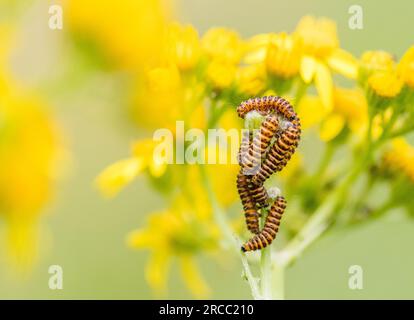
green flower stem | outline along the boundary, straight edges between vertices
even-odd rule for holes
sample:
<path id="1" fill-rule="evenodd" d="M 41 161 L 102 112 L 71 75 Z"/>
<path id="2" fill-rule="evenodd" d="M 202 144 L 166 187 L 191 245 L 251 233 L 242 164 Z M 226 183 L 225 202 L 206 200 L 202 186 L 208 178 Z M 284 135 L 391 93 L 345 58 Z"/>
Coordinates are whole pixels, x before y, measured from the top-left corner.
<path id="1" fill-rule="evenodd" d="M 319 182 L 325 173 L 325 172 L 335 153 L 337 145 L 332 143 L 327 143 L 323 155 L 320 160 L 318 167 L 315 173 L 312 177 L 311 180 L 316 183 L 320 183 Z"/>
<path id="2" fill-rule="evenodd" d="M 200 165 L 200 170 L 203 183 L 207 193 L 207 196 L 212 207 L 213 214 L 215 221 L 223 234 L 226 240 L 230 243 L 233 250 L 239 254 L 241 259 L 242 265 L 244 270 L 244 274 L 250 287 L 252 295 L 255 300 L 262 299 L 258 285 L 256 280 L 251 271 L 245 254 L 241 252 L 240 247 L 240 241 L 237 237 L 233 232 L 228 221 L 224 210 L 218 202 L 212 188 L 206 172 L 204 167 Z"/>
<path id="3" fill-rule="evenodd" d="M 272 266 L 273 286 L 272 284 L 273 292 L 273 299 L 277 300 L 281 300 L 285 299 L 285 273 L 286 267 L 281 265 L 277 263 L 273 263 Z"/>
<path id="4" fill-rule="evenodd" d="M 360 158 L 360 162 L 353 167 L 351 172 L 339 187 L 335 189 L 309 219 L 308 221 L 291 242 L 287 244 L 283 250 L 276 258 L 274 262 L 285 267 L 289 266 L 295 259 L 301 255 L 306 248 L 307 248 L 325 232 L 329 226 L 333 221 L 335 216 L 340 212 L 341 207 L 347 198 L 353 182 L 357 179 L 359 175 L 366 167 L 369 163 L 372 157 L 373 148 L 368 148 L 365 155 Z"/>
<path id="5" fill-rule="evenodd" d="M 268 300 L 272 300 L 272 269 L 271 254 L 271 250 L 270 246 L 269 246 L 261 250 L 261 259 L 260 264 L 261 276 L 260 283 L 261 289 L 262 299 Z M 263 228 L 269 210 L 263 210 L 262 214 L 261 223 L 261 228 Z"/>
<path id="6" fill-rule="evenodd" d="M 305 249 L 317 239 L 319 238 L 322 233 L 326 230 L 329 225 L 329 220 L 333 213 L 337 202 L 337 195 L 335 194 L 318 209 L 315 212 L 297 235 L 286 246 L 275 258 L 273 265 L 282 268 L 286 268 L 295 260 L 300 256 Z"/>
<path id="7" fill-rule="evenodd" d="M 390 139 L 398 137 L 404 135 L 413 131 L 414 131 L 414 124 L 411 124 L 407 125 L 390 133 L 388 136 Z"/>

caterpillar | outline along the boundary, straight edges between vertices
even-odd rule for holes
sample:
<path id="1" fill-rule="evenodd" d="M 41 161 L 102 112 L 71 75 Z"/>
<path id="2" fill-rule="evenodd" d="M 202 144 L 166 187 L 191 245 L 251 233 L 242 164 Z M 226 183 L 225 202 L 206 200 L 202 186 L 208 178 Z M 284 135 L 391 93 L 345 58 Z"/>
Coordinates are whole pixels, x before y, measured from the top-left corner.
<path id="1" fill-rule="evenodd" d="M 250 251 L 259 250 L 266 247 L 272 243 L 275 238 L 277 234 L 282 216 L 286 207 L 286 200 L 281 196 L 276 198 L 269 211 L 263 228 L 259 233 L 255 235 L 242 246 L 241 249 L 243 252 Z"/>
<path id="2" fill-rule="evenodd" d="M 278 196 L 269 209 L 263 229 L 259 229 L 259 219 L 260 215 L 258 208 L 267 208 L 268 194 L 263 185 L 265 181 L 270 175 L 283 169 L 297 148 L 301 133 L 301 127 L 300 120 L 290 103 L 283 98 L 276 96 L 269 96 L 260 98 L 253 98 L 241 103 L 237 108 L 238 116 L 244 119 L 249 112 L 255 110 L 265 117 L 258 133 L 253 138 L 251 133 L 243 137 L 239 153 L 239 163 L 241 167 L 237 180 L 239 193 L 245 213 L 247 228 L 255 234 L 251 239 L 244 244 L 241 248 L 243 252 L 262 249 L 271 244 L 275 238 L 279 228 L 281 218 L 286 207 L 286 202 L 283 196 Z M 256 171 L 246 173 L 246 169 Z"/>
<path id="3" fill-rule="evenodd" d="M 245 115 L 249 112 L 253 110 L 260 111 L 258 112 L 263 112 L 265 108 L 263 102 L 263 98 L 252 98 L 250 99 L 242 102 L 237 108 L 237 112 L 239 116 L 240 117 L 244 119 Z"/>
<path id="4" fill-rule="evenodd" d="M 265 207 L 267 205 L 268 195 L 266 190 L 264 186 L 263 185 L 259 186 L 254 185 L 250 186 L 249 187 L 251 196 L 258 207 L 261 208 Z"/>
<path id="5" fill-rule="evenodd" d="M 250 111 L 255 110 L 261 113 L 269 114 L 271 112 L 275 112 L 283 116 L 287 120 L 291 122 L 295 125 L 300 129 L 299 119 L 292 106 L 287 100 L 281 97 L 277 96 L 266 96 L 261 98 L 252 98 L 246 101 L 243 101 L 237 108 L 237 112 L 240 118 L 244 119 L 245 115 Z"/>
<path id="6" fill-rule="evenodd" d="M 287 163 L 290 159 L 295 150 L 298 145 L 300 137 L 300 132 L 298 128 L 294 125 L 290 124 L 281 134 L 280 136 L 274 143 L 267 154 L 266 158 L 261 165 L 259 170 L 252 178 L 252 183 L 256 185 L 262 185 L 266 179 L 270 177 L 273 173 L 281 171 L 285 167 Z"/>
<path id="7" fill-rule="evenodd" d="M 247 161 L 247 155 L 249 150 L 251 138 L 251 133 L 247 130 L 243 130 L 242 133 L 242 137 L 239 151 L 238 156 L 238 161 L 240 166 L 244 167 L 244 166 Z"/>
<path id="8" fill-rule="evenodd" d="M 240 171 L 237 177 L 237 187 L 238 191 L 242 204 L 244 212 L 246 224 L 248 230 L 255 234 L 259 233 L 259 214 L 257 210 L 255 201 L 254 201 L 249 189 L 249 181 L 247 176 L 246 176 Z"/>
<path id="9" fill-rule="evenodd" d="M 256 134 L 253 140 L 253 149 L 258 151 L 260 154 L 260 161 L 265 154 L 269 146 L 272 139 L 278 131 L 279 127 L 279 123 L 277 117 L 272 114 L 267 116 L 261 125 L 260 131 Z"/>
<path id="10" fill-rule="evenodd" d="M 278 120 L 276 116 L 272 114 L 269 114 L 262 123 L 259 131 L 255 135 L 253 139 L 253 143 L 249 145 L 250 137 L 248 140 L 244 132 L 243 136 L 239 154 L 239 163 L 245 171 L 246 174 L 252 175 L 258 172 L 261 162 L 264 157 L 267 150 L 273 138 L 277 133 L 279 128 L 279 124 Z"/>

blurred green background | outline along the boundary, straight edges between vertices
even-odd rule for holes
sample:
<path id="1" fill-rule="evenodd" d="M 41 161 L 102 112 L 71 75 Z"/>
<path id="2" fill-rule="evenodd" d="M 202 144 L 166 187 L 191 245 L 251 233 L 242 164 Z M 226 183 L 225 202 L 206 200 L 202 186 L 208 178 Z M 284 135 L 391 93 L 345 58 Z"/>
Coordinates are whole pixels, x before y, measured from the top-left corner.
<path id="1" fill-rule="evenodd" d="M 143 277 L 147 253 L 143 251 L 133 251 L 125 246 L 125 236 L 129 231 L 144 224 L 146 213 L 163 208 L 162 201 L 141 177 L 113 200 L 104 200 L 91 183 L 104 167 L 127 155 L 130 142 L 144 134 L 127 120 L 125 98 L 121 95 L 125 82 L 124 77 L 102 72 L 92 77 L 85 75 L 85 70 L 90 62 L 79 57 L 75 59 L 72 46 L 63 32 L 48 29 L 48 5 L 60 2 L 34 1 L 20 9 L 18 20 L 21 42 L 13 52 L 11 64 L 14 75 L 21 82 L 37 91 L 46 98 L 64 129 L 72 155 L 72 165 L 67 178 L 60 182 L 57 197 L 48 210 L 48 215 L 42 220 L 44 232 L 53 241 L 42 240 L 50 245 L 41 247 L 40 261 L 28 276 L 23 276 L 10 269 L 4 260 L 4 255 L 0 255 L 0 298 L 70 299 L 79 298 L 149 299 L 153 297 Z M 379 221 L 349 229 L 334 230 L 311 247 L 287 273 L 286 285 L 287 299 L 333 299 L 414 298 L 414 257 L 411 252 L 414 235 L 414 223 L 396 210 Z M 382 1 L 325 1 L 227 0 L 180 0 L 176 12 L 179 21 L 192 24 L 202 33 L 212 26 L 226 26 L 239 31 L 244 37 L 263 32 L 292 30 L 303 15 L 327 16 L 337 22 L 341 46 L 358 56 L 366 49 L 385 49 L 399 57 L 412 43 L 414 3 L 406 0 Z M 238 259 L 225 257 L 223 261 L 204 258 L 200 263 L 202 271 L 212 289 L 212 299 L 250 299 L 250 293 L 247 285 L 240 280 L 241 268 Z M 48 285 L 48 267 L 54 264 L 62 265 L 64 271 L 63 290 L 49 290 Z M 364 290 L 350 290 L 348 286 L 348 267 L 356 264 L 362 266 L 364 273 Z M 348 29 L 349 5 L 360 4 L 364 11 L 364 30 L 352 30 Z M 170 297 L 176 299 L 193 298 L 173 275 L 170 279 Z M 304 141 L 303 150 L 316 149 Z"/>

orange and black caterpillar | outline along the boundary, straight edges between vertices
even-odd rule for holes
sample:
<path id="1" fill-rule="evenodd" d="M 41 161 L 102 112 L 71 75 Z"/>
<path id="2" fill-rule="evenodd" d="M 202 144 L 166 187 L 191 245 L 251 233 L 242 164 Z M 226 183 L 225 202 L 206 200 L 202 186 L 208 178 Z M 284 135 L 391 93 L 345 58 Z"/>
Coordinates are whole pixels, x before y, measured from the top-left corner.
<path id="1" fill-rule="evenodd" d="M 270 177 L 273 173 L 281 171 L 286 165 L 295 151 L 298 145 L 300 138 L 300 130 L 294 124 L 289 124 L 288 126 L 281 134 L 274 143 L 267 154 L 266 158 L 261 165 L 259 170 L 252 178 L 252 182 L 256 185 L 262 185 L 266 179 Z"/>
<path id="2" fill-rule="evenodd" d="M 259 233 L 255 235 L 241 247 L 242 252 L 250 251 L 259 250 L 266 247 L 272 243 L 275 238 L 277 234 L 282 216 L 286 207 L 286 202 L 283 196 L 278 196 L 275 200 L 268 213 L 263 229 Z"/>
<path id="3" fill-rule="evenodd" d="M 239 151 L 238 155 L 238 159 L 239 165 L 243 168 L 245 167 L 248 160 L 247 161 L 247 157 L 249 150 L 251 142 L 251 133 L 247 130 L 243 130 L 242 133 L 242 137 Z"/>
<path id="4" fill-rule="evenodd" d="M 242 173 L 241 169 L 237 177 L 237 187 L 238 191 L 242 204 L 244 212 L 246 224 L 248 230 L 255 234 L 259 233 L 259 214 L 257 210 L 255 201 L 254 201 L 249 189 L 249 180 L 247 176 Z"/>
<path id="5" fill-rule="evenodd" d="M 243 101 L 237 108 L 237 112 L 240 117 L 244 119 L 247 113 L 253 110 L 255 110 L 263 114 L 269 114 L 270 112 L 274 112 L 278 113 L 283 116 L 287 120 L 293 122 L 299 119 L 298 118 L 292 106 L 288 101 L 281 97 L 277 96 L 266 96 L 261 98 L 252 98 L 246 101 Z"/>
<path id="6" fill-rule="evenodd" d="M 286 207 L 286 200 L 280 196 L 276 198 L 269 211 L 263 229 L 259 230 L 259 222 L 260 214 L 257 208 L 267 208 L 268 196 L 263 184 L 270 175 L 283 169 L 297 148 L 300 139 L 301 131 L 300 120 L 289 102 L 281 97 L 271 96 L 251 99 L 241 103 L 237 109 L 238 114 L 241 118 L 245 118 L 246 114 L 253 110 L 258 112 L 265 117 L 259 133 L 252 138 L 251 132 L 244 136 L 239 153 L 239 161 L 241 168 L 238 178 L 238 189 L 245 213 L 247 228 L 256 234 L 242 246 L 242 251 L 249 251 L 258 250 L 270 245 L 275 238 L 278 231 L 281 217 Z"/>
<path id="7" fill-rule="evenodd" d="M 245 174 L 253 174 L 254 170 L 258 170 L 262 160 L 264 157 L 273 137 L 275 136 L 279 128 L 279 123 L 276 115 L 270 113 L 265 119 L 262 123 L 259 131 L 254 135 L 253 141 L 254 142 L 250 143 L 250 134 L 247 139 L 247 134 L 243 133 L 242 143 L 241 143 L 239 159 L 240 159 L 240 165 L 246 170 Z"/>
<path id="8" fill-rule="evenodd" d="M 250 178 L 248 178 L 249 186 L 249 190 L 252 197 L 254 201 L 259 208 L 262 208 L 267 206 L 268 196 L 267 192 L 264 186 L 262 185 L 258 186 L 250 183 Z"/>

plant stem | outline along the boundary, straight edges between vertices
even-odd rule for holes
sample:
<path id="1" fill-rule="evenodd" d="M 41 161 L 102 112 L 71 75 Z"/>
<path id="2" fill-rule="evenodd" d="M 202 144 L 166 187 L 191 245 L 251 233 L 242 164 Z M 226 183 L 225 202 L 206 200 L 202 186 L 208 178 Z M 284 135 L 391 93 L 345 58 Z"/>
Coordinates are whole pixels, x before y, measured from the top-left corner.
<path id="1" fill-rule="evenodd" d="M 260 264 L 261 276 L 260 283 L 261 289 L 262 299 L 268 300 L 272 300 L 272 279 L 271 250 L 269 246 L 261 250 L 261 259 Z M 262 210 L 261 227 L 263 229 L 268 212 L 268 210 L 264 209 Z"/>
<path id="2" fill-rule="evenodd" d="M 261 277 L 260 281 L 262 298 L 265 300 L 271 300 L 272 298 L 272 275 L 271 252 L 270 247 L 267 247 L 261 250 Z"/>
<path id="3" fill-rule="evenodd" d="M 300 256 L 305 249 L 323 234 L 331 223 L 332 223 L 334 215 L 339 212 L 340 207 L 344 202 L 345 198 L 348 196 L 349 190 L 353 183 L 370 160 L 372 155 L 372 149 L 368 148 L 366 154 L 362 156 L 360 162 L 355 165 L 350 173 L 340 186 L 336 188 L 334 192 L 330 194 L 325 202 L 318 208 L 298 234 L 293 239 L 278 256 L 278 259 L 274 261 L 285 267 L 291 264 L 296 258 Z"/>
<path id="4" fill-rule="evenodd" d="M 391 139 L 399 136 L 404 135 L 411 132 L 412 131 L 414 131 L 414 124 L 409 124 L 411 125 L 406 125 L 406 126 L 396 130 L 389 134 L 388 137 L 389 138 Z"/>
<path id="5" fill-rule="evenodd" d="M 273 264 L 282 267 L 288 267 L 296 258 L 300 256 L 302 252 L 322 234 L 327 228 L 329 224 L 329 219 L 336 205 L 337 197 L 332 197 L 321 206 L 318 208 L 298 234 L 286 246 L 278 255 Z"/>
<path id="6" fill-rule="evenodd" d="M 327 169 L 330 162 L 331 162 L 332 158 L 335 153 L 336 147 L 333 143 L 328 143 L 325 148 L 323 155 L 318 165 L 318 167 L 315 173 L 311 179 L 315 182 L 318 183 L 321 178 L 322 178 L 324 174 L 326 169 Z"/>
<path id="7" fill-rule="evenodd" d="M 255 300 L 262 298 L 260 292 L 257 282 L 253 275 L 251 271 L 245 254 L 241 252 L 240 247 L 240 241 L 237 237 L 233 232 L 227 219 L 224 210 L 218 202 L 212 188 L 206 172 L 204 167 L 200 165 L 200 171 L 203 183 L 206 190 L 207 196 L 212 207 L 213 214 L 215 221 L 223 234 L 226 240 L 230 243 L 233 250 L 239 254 L 241 259 L 243 268 L 244 270 L 244 274 L 250 287 L 252 295 Z"/>
<path id="8" fill-rule="evenodd" d="M 277 263 L 273 263 L 272 268 L 273 266 L 273 299 L 277 300 L 281 300 L 285 299 L 285 270 L 286 270 L 285 266 L 283 266 Z"/>

